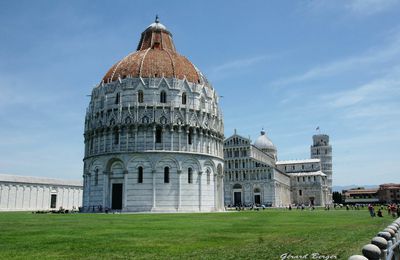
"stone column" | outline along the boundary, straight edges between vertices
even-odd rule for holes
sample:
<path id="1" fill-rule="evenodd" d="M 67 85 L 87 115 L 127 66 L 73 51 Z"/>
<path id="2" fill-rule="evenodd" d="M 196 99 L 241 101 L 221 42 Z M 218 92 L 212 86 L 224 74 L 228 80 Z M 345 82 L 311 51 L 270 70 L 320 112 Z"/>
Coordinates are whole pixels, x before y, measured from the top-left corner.
<path id="1" fill-rule="evenodd" d="M 90 204 L 91 190 L 91 174 L 88 172 L 86 175 L 87 183 L 86 181 L 87 189 L 87 202 L 88 212 L 90 208 Z M 51 194 L 51 191 L 50 192 Z"/>
<path id="2" fill-rule="evenodd" d="M 190 151 L 189 138 L 189 131 L 190 133 L 189 128 L 187 128 L 186 131 L 186 151 Z M 193 141 L 192 139 L 191 141 Z"/>
<path id="3" fill-rule="evenodd" d="M 103 152 L 106 152 L 107 148 L 106 150 L 107 141 L 106 143 L 107 135 L 107 130 L 103 130 Z"/>
<path id="4" fill-rule="evenodd" d="M 204 148 L 203 141 L 203 132 L 200 128 L 200 151 L 198 152 L 203 153 Z"/>
<path id="5" fill-rule="evenodd" d="M 171 149 L 169 150 L 173 151 L 174 150 L 173 146 L 174 144 L 174 140 L 173 142 L 174 138 L 174 133 L 173 126 L 171 126 L 170 133 L 170 137 Z"/>
<path id="6" fill-rule="evenodd" d="M 177 211 L 180 211 L 181 207 L 181 180 L 182 170 L 178 169 L 177 171 L 178 181 L 178 190 L 177 207 Z"/>
<path id="7" fill-rule="evenodd" d="M 204 172 L 200 171 L 198 173 L 199 190 L 199 212 L 203 211 L 202 210 L 202 173 Z"/>
<path id="8" fill-rule="evenodd" d="M 110 148 L 110 152 L 113 152 L 114 150 L 114 130 L 112 127 L 109 132 L 109 138 Z"/>
<path id="9" fill-rule="evenodd" d="M 94 154 L 98 153 L 97 146 L 98 141 L 98 137 L 99 133 L 98 135 L 97 131 L 94 131 L 94 135 L 93 142 L 94 142 L 93 147 L 93 152 Z"/>
<path id="10" fill-rule="evenodd" d="M 154 169 L 152 169 L 153 181 L 152 190 L 153 188 L 153 197 L 152 195 L 153 199 L 152 197 L 153 200 L 152 205 L 152 209 L 153 211 L 156 207 L 156 170 Z"/>
<path id="11" fill-rule="evenodd" d="M 219 210 L 224 210 L 224 175 L 221 175 L 219 181 L 220 179 L 220 190 L 219 194 L 220 206 Z"/>
<path id="12" fill-rule="evenodd" d="M 9 209 L 10 195 L 11 186 L 10 185 L 6 185 L 7 189 L 7 201 L 6 208 Z"/>
<path id="13" fill-rule="evenodd" d="M 119 127 L 117 131 L 118 137 L 118 149 L 117 147 L 118 151 L 121 151 L 121 138 L 122 140 L 121 136 L 122 138 L 121 134 L 121 130 Z"/>
<path id="14" fill-rule="evenodd" d="M 218 196 L 217 192 L 218 194 L 217 185 L 217 175 L 215 172 L 213 175 L 214 194 L 214 207 L 216 212 L 218 209 Z"/>
<path id="15" fill-rule="evenodd" d="M 162 126 L 162 136 L 161 140 L 162 144 L 162 150 L 165 150 L 165 142 L 166 138 L 165 137 L 165 131 L 166 133 L 165 128 L 166 127 Z"/>
<path id="16" fill-rule="evenodd" d="M 147 144 L 147 129 L 143 129 L 143 133 L 144 137 L 143 139 L 144 143 L 144 150 L 146 150 Z M 144 127 L 147 128 L 147 126 Z"/>
<path id="17" fill-rule="evenodd" d="M 97 147 L 96 151 L 97 149 L 97 153 L 100 153 L 100 149 L 101 137 L 102 135 L 103 134 L 99 133 L 97 139 Z"/>
<path id="18" fill-rule="evenodd" d="M 200 153 L 201 152 L 200 149 L 201 145 L 200 147 L 200 137 L 201 129 L 198 128 L 197 130 L 199 131 L 199 135 L 196 134 L 196 142 L 197 140 L 196 145 L 196 152 Z"/>
<path id="19" fill-rule="evenodd" d="M 109 193 L 108 195 L 109 187 L 109 178 L 110 172 L 104 171 L 103 172 L 103 204 L 103 208 L 109 207 L 108 203 L 109 199 L 108 200 Z"/>
<path id="20" fill-rule="evenodd" d="M 156 139 L 156 128 L 154 124 L 153 129 L 153 147 L 152 145 L 153 148 L 151 149 L 156 150 L 156 145 L 155 147 Z"/>
<path id="21" fill-rule="evenodd" d="M 178 151 L 181 151 L 181 134 L 182 130 L 180 125 L 178 128 Z"/>
<path id="22" fill-rule="evenodd" d="M 138 129 L 136 126 L 134 129 L 134 140 L 135 138 L 134 143 L 134 151 L 136 152 L 138 151 L 137 147 L 137 143 Z"/>
<path id="23" fill-rule="evenodd" d="M 128 126 L 126 130 L 126 147 L 125 151 L 129 151 L 129 136 L 130 130 L 131 130 L 129 126 Z"/>
<path id="24" fill-rule="evenodd" d="M 24 205 L 25 189 L 25 185 L 22 185 L 21 187 L 22 189 L 21 193 L 22 191 L 22 202 L 21 209 L 24 209 Z M 0 205 L 1 203 L 1 191 L 2 193 L 1 188 L 1 184 L 0 187 Z M 0 206 L 1 208 L 1 204 Z"/>
<path id="25" fill-rule="evenodd" d="M 127 188 L 128 184 L 128 170 L 124 170 L 123 175 L 124 173 L 124 177 L 123 192 L 123 209 L 126 210 L 127 210 L 127 194 L 128 186 Z"/>
<path id="26" fill-rule="evenodd" d="M 197 150 L 197 130 L 196 127 L 193 131 L 192 140 L 193 138 L 192 143 L 192 152 L 196 152 Z"/>

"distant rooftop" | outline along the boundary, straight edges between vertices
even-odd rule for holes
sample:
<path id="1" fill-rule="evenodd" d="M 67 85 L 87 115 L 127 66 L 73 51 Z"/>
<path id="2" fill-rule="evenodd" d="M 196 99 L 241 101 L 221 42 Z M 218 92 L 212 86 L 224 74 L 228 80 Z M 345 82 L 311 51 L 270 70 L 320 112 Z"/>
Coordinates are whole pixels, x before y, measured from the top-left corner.
<path id="1" fill-rule="evenodd" d="M 12 182 L 19 183 L 40 184 L 54 185 L 71 186 L 78 186 L 82 187 L 82 185 L 83 185 L 81 180 L 67 180 L 48 178 L 40 177 L 24 176 L 12 175 L 4 174 L 0 174 L 0 182 Z"/>
<path id="2" fill-rule="evenodd" d="M 300 172 L 288 173 L 288 175 L 293 176 L 299 177 L 308 176 L 328 176 L 321 171 L 316 171 L 314 172 Z"/>
<path id="3" fill-rule="evenodd" d="M 298 164 L 311 163 L 315 163 L 320 162 L 320 159 L 302 159 L 300 160 L 294 160 L 278 161 L 276 163 L 277 165 L 288 164 Z"/>

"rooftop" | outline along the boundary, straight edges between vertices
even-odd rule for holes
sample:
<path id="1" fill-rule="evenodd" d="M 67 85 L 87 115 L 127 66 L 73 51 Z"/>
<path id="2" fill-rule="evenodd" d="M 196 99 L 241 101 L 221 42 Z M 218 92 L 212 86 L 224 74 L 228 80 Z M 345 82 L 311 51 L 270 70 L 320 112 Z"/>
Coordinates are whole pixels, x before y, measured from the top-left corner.
<path id="1" fill-rule="evenodd" d="M 19 183 L 40 184 L 54 185 L 67 186 L 78 186 L 82 187 L 82 185 L 83 185 L 81 180 L 67 180 L 48 178 L 41 177 L 23 176 L 16 175 L 0 174 L 0 182 L 10 182 Z"/>
<path id="2" fill-rule="evenodd" d="M 176 51 L 172 35 L 164 25 L 160 23 L 157 16 L 155 22 L 149 25 L 142 33 L 136 50 L 119 61 L 112 66 L 103 78 L 103 83 L 108 83 L 129 77 L 134 78 L 172 78 L 185 79 L 190 82 L 198 84 L 203 84 L 208 82 L 202 73 L 185 57 L 181 55 Z"/>
<path id="3" fill-rule="evenodd" d="M 299 160 L 289 160 L 277 161 L 276 163 L 277 165 L 292 164 L 297 164 L 314 163 L 319 163 L 320 161 L 320 159 L 301 159 Z"/>
<path id="4" fill-rule="evenodd" d="M 299 177 L 306 176 L 328 176 L 321 171 L 316 171 L 314 172 L 300 172 L 288 173 L 288 175 L 293 176 Z"/>

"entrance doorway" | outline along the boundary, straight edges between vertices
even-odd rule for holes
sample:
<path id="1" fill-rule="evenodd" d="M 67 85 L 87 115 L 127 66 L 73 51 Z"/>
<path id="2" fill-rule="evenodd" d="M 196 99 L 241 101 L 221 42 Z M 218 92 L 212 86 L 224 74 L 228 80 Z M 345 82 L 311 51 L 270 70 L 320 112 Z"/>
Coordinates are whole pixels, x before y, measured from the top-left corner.
<path id="1" fill-rule="evenodd" d="M 117 210 L 121 210 L 122 208 L 122 198 L 123 188 L 123 184 L 112 184 L 112 209 Z"/>
<path id="2" fill-rule="evenodd" d="M 241 192 L 234 192 L 234 205 L 237 206 L 241 205 L 242 204 L 241 197 Z"/>
<path id="3" fill-rule="evenodd" d="M 254 188 L 254 204 L 259 205 L 261 204 L 261 192 L 259 188 Z"/>
<path id="4" fill-rule="evenodd" d="M 54 209 L 55 207 L 56 209 L 57 195 L 55 194 L 51 194 L 51 199 L 50 208 Z"/>

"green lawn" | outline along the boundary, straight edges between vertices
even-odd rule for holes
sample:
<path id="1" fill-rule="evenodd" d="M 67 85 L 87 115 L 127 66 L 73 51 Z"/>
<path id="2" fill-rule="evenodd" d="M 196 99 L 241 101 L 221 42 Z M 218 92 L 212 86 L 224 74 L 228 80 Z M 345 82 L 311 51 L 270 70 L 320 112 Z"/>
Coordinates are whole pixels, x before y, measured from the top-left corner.
<path id="1" fill-rule="evenodd" d="M 238 258 L 255 259 L 279 259 L 282 254 L 302 255 L 316 252 L 326 255 L 335 255 L 342 260 L 355 253 L 360 254 L 361 248 L 379 231 L 394 220 L 390 217 L 378 218 L 370 218 L 367 209 L 356 211 L 335 210 L 327 211 L 320 210 L 308 211 L 268 209 L 264 211 L 256 211 L 197 214 L 74 214 L 70 215 L 18 213 L 0 213 L 0 259 L 27 259 L 31 258 L 44 259 L 77 259 L 81 258 L 92 259 L 124 259 L 128 258 L 165 259 L 186 259 L 190 258 L 203 259 L 234 259 Z"/>

